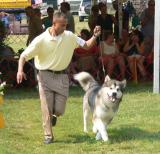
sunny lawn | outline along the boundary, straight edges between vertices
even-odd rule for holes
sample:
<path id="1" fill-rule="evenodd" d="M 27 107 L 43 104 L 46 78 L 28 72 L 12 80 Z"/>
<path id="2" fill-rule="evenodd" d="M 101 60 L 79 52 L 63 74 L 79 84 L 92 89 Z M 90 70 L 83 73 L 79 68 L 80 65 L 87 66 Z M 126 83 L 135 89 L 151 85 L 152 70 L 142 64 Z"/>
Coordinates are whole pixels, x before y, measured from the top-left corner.
<path id="1" fill-rule="evenodd" d="M 41 124 L 41 114 L 37 89 L 27 89 L 7 90 L 5 98 L 5 102 L 1 107 L 5 120 L 6 127 L 0 130 L 0 154 L 160 154 L 160 95 L 152 94 L 152 86 L 150 82 L 149 84 L 137 84 L 139 85 L 129 84 L 125 92 L 123 100 L 118 113 L 108 128 L 110 142 L 106 143 L 100 141 L 96 141 L 93 133 L 91 132 L 88 134 L 83 133 L 82 104 L 82 97 L 84 93 L 80 87 L 72 87 L 70 91 L 70 96 L 68 100 L 65 115 L 58 119 L 57 127 L 53 128 L 54 132 L 55 140 L 54 144 L 46 145 L 43 144 L 43 132 Z"/>
<path id="2" fill-rule="evenodd" d="M 137 84 L 139 85 L 130 84 L 127 86 L 121 106 L 117 115 L 109 126 L 108 131 L 110 141 L 106 143 L 98 141 L 95 141 L 95 135 L 91 132 L 88 134 L 83 133 L 82 103 L 82 97 L 84 93 L 80 87 L 72 87 L 70 91 L 70 96 L 68 100 L 65 115 L 58 119 L 57 127 L 53 128 L 55 138 L 55 142 L 50 145 L 43 145 L 43 134 L 41 118 L 40 106 L 37 89 L 36 88 L 30 89 L 19 89 L 7 90 L 5 94 L 5 103 L 1 106 L 0 110 L 3 114 L 5 118 L 5 128 L 0 129 L 0 154 L 160 154 L 160 95 L 152 94 L 152 83 L 146 84 Z M 88 28 L 87 21 L 80 23 L 75 15 L 76 31 L 77 35 L 82 28 Z M 24 44 L 16 43 L 10 44 L 14 49 L 16 51 L 22 47 L 25 47 L 25 40 Z"/>

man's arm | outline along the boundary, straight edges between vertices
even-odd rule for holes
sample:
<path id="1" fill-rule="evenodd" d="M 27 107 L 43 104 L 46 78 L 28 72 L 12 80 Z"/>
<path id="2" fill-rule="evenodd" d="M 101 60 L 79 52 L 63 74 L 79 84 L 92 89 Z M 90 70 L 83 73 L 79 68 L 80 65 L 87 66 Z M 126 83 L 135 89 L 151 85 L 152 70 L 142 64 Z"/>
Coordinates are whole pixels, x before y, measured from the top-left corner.
<path id="1" fill-rule="evenodd" d="M 87 50 L 92 47 L 92 46 L 96 44 L 96 40 L 98 36 L 99 37 L 101 33 L 101 27 L 99 26 L 97 26 L 94 28 L 93 35 L 89 40 L 88 39 L 82 48 Z"/>
<path id="2" fill-rule="evenodd" d="M 18 84 L 22 82 L 23 78 L 24 79 L 26 80 L 26 76 L 23 70 L 23 69 L 25 62 L 35 57 L 40 51 L 42 42 L 41 44 L 41 37 L 36 37 L 29 45 L 21 55 L 19 60 L 18 67 L 17 78 L 17 82 Z"/>
<path id="3" fill-rule="evenodd" d="M 85 44 L 82 48 L 87 50 L 91 48 L 92 46 L 96 44 L 96 39 L 97 37 L 93 35 L 89 40 L 87 40 Z"/>
<path id="4" fill-rule="evenodd" d="M 21 55 L 19 61 L 18 66 L 17 79 L 17 83 L 20 84 L 24 78 L 26 81 L 26 76 L 24 72 L 23 73 L 23 68 L 26 61 L 24 57 L 22 56 Z"/>

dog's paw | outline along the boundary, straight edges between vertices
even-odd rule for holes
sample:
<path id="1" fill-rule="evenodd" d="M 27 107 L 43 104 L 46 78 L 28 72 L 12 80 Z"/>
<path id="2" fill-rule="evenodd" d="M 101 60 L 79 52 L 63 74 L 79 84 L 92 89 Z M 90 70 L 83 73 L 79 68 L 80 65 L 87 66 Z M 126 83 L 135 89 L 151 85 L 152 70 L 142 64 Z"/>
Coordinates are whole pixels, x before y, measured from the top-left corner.
<path id="1" fill-rule="evenodd" d="M 97 129 L 94 125 L 92 129 L 93 133 L 97 133 Z"/>
<path id="2" fill-rule="evenodd" d="M 103 141 L 106 142 L 109 140 L 108 137 L 103 137 Z"/>
<path id="3" fill-rule="evenodd" d="M 96 140 L 102 140 L 102 139 L 101 135 L 98 131 L 96 135 Z"/>

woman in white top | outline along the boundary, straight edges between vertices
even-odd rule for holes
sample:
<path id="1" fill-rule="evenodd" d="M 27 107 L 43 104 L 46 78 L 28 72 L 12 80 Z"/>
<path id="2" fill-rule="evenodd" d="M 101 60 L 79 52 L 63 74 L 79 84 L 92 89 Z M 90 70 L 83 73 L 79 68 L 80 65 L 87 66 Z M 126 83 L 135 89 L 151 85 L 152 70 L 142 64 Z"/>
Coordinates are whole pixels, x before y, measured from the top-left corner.
<path id="1" fill-rule="evenodd" d="M 100 57 L 100 61 L 104 60 L 103 61 L 105 69 L 106 70 L 108 75 L 111 77 L 112 77 L 115 66 L 118 65 L 120 70 L 120 75 L 121 79 L 124 79 L 125 77 L 125 69 L 126 71 L 125 62 L 123 57 L 124 56 L 120 54 L 117 46 L 114 42 L 114 37 L 112 32 L 108 31 L 104 33 L 104 41 L 101 42 L 102 52 L 102 56 Z"/>

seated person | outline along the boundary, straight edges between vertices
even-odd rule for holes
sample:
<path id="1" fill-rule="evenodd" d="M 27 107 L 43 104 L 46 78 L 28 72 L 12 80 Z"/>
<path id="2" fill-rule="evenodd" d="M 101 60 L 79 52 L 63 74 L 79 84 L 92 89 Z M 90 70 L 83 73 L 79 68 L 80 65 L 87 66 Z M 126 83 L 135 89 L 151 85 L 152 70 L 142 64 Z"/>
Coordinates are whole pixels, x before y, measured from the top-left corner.
<path id="1" fill-rule="evenodd" d="M 137 30 L 135 30 L 131 33 L 130 38 L 130 40 L 126 43 L 124 47 L 124 51 L 127 55 L 127 58 L 130 70 L 132 74 L 132 78 L 135 74 L 134 75 L 135 71 L 135 62 L 136 60 L 137 67 L 139 70 L 139 72 L 143 78 L 144 79 L 146 79 L 146 71 L 144 67 L 144 62 L 145 58 L 142 54 L 142 48 L 143 40 L 143 36 L 141 32 Z"/>
<path id="2" fill-rule="evenodd" d="M 103 41 L 99 44 L 101 44 L 102 51 L 102 55 L 99 59 L 101 63 L 102 60 L 105 68 L 106 71 L 107 69 L 107 74 L 111 77 L 112 77 L 115 66 L 118 64 L 120 70 L 121 78 L 122 79 L 126 78 L 125 77 L 125 63 L 123 55 L 119 52 L 119 50 L 117 46 L 114 42 L 114 36 L 112 32 L 108 31 L 107 30 L 104 34 L 104 41 Z"/>
<path id="3" fill-rule="evenodd" d="M 2 57 L 3 58 L 6 57 L 10 57 L 14 58 L 15 53 L 13 49 L 9 46 L 5 44 L 5 40 L 7 36 L 7 28 L 6 28 L 4 23 L 1 21 L 0 22 L 0 61 Z"/>
<path id="4" fill-rule="evenodd" d="M 74 64 L 75 68 L 79 71 L 78 72 L 82 71 L 86 71 L 90 73 L 95 77 L 96 77 L 98 69 L 97 70 L 96 60 L 98 57 L 98 47 L 99 46 L 95 45 L 93 47 L 88 50 L 87 50 L 80 48 L 76 48 L 74 54 L 75 59 L 73 63 L 72 62 L 72 67 Z M 80 35 L 80 37 L 84 39 L 84 40 L 88 40 L 91 36 L 89 31 L 86 29 L 82 29 Z"/>
<path id="5" fill-rule="evenodd" d="M 144 64 L 147 74 L 148 79 L 152 79 L 153 77 L 153 67 L 154 51 L 154 42 L 153 38 L 149 37 L 145 37 L 143 42 L 142 43 L 142 54 L 145 58 L 145 60 Z"/>
<path id="6" fill-rule="evenodd" d="M 117 39 L 116 42 L 117 45 L 119 50 L 122 54 L 124 54 L 125 57 L 126 53 L 123 52 L 123 49 L 126 43 L 128 42 L 129 38 L 129 34 L 127 30 L 123 29 L 121 34 L 121 38 Z"/>
<path id="7" fill-rule="evenodd" d="M 142 55 L 145 56 L 147 62 L 152 63 L 153 63 L 153 54 L 154 42 L 153 38 L 149 37 L 145 37 L 143 42 L 142 43 Z"/>

